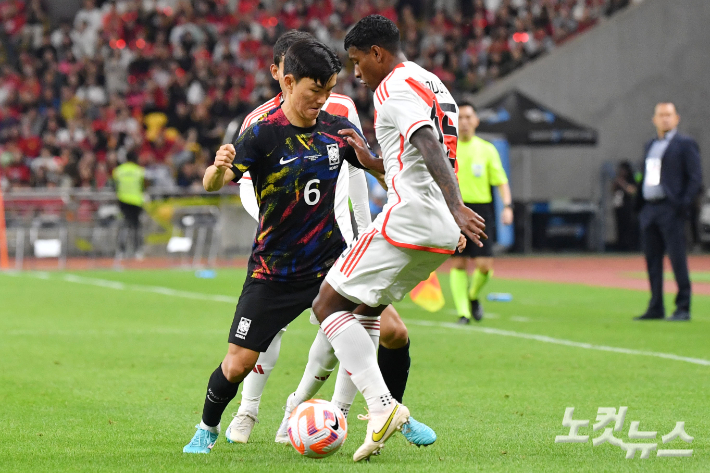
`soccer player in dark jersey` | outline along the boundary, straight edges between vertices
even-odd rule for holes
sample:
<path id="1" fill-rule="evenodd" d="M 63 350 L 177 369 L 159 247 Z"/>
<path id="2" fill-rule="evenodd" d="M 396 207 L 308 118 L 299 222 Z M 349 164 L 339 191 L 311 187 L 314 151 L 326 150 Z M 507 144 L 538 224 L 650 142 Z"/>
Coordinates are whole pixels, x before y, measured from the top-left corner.
<path id="1" fill-rule="evenodd" d="M 362 320 L 368 332 L 378 347 L 378 362 L 385 381 L 393 397 L 400 403 L 406 387 L 410 365 L 408 330 L 392 305 L 383 311 L 380 320 Z M 283 329 L 272 341 L 267 351 L 261 353 L 253 370 L 241 383 L 241 396 L 238 412 L 224 432 L 228 442 L 246 443 L 257 420 L 258 406 L 267 381 L 278 359 Z M 347 245 L 353 241 L 352 232 L 349 227 L 350 215 L 347 202 L 350 197 L 359 234 L 363 234 L 371 221 L 367 204 L 367 186 L 362 169 L 341 169 L 341 175 L 336 188 L 335 207 L 336 218 Z M 321 350 L 331 351 L 325 335 L 320 329 L 317 339 L 309 353 L 309 360 L 298 388 L 287 398 L 282 422 L 275 436 L 276 443 L 290 443 L 287 430 L 290 414 L 299 403 L 311 398 L 326 381 L 336 366 L 337 360 L 333 355 L 329 359 L 333 364 L 325 364 L 320 356 Z M 291 45 L 300 40 L 314 38 L 309 33 L 292 30 L 281 35 L 274 46 L 274 63 L 271 67 L 271 72 L 283 91 L 283 61 L 285 53 Z M 342 364 L 337 373 L 332 401 L 346 417 L 358 391 Z M 332 93 L 322 108 L 329 113 L 344 116 L 359 128 L 360 121 L 354 104 L 348 96 Z M 402 432 L 406 439 L 417 446 L 429 445 L 436 440 L 435 431 L 411 417 Z M 259 208 L 251 178 L 245 174 L 239 182 L 242 205 L 259 222 Z M 280 105 L 284 98 L 283 92 L 247 115 L 241 128 L 242 132 L 269 112 Z M 364 205 L 358 205 L 362 192 L 364 196 Z M 344 183 L 343 175 L 350 176 Z"/>
<path id="2" fill-rule="evenodd" d="M 231 180 L 237 180 L 248 170 L 260 197 L 260 215 L 258 229 L 248 267 L 248 274 L 237 306 L 229 336 L 228 353 L 209 379 L 201 421 L 193 438 L 182 450 L 187 453 L 209 453 L 219 434 L 221 417 L 229 402 L 236 396 L 239 384 L 254 367 L 260 352 L 265 351 L 276 334 L 311 305 L 326 274 L 345 247 L 334 213 L 335 184 L 343 161 L 362 168 L 355 150 L 339 131 L 357 129 L 347 119 L 320 111 L 336 83 L 337 75 L 342 66 L 336 54 L 315 39 L 301 40 L 291 46 L 284 60 L 284 85 L 288 93 L 282 105 L 251 126 L 230 145 L 223 145 L 216 155 L 214 164 L 206 171 L 203 183 L 206 190 L 215 191 Z M 360 151 L 360 158 L 379 168 L 372 156 L 363 157 Z"/>

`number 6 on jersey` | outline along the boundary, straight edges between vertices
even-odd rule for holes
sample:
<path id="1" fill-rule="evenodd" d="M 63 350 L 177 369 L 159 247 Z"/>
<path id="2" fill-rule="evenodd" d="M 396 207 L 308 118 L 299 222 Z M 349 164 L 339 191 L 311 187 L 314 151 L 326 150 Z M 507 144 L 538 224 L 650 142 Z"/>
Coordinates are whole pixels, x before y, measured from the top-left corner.
<path id="1" fill-rule="evenodd" d="M 304 199 L 307 204 L 311 206 L 317 204 L 320 198 L 320 192 L 318 188 L 312 186 L 320 183 L 320 179 L 313 179 L 308 181 L 305 187 L 304 192 Z"/>

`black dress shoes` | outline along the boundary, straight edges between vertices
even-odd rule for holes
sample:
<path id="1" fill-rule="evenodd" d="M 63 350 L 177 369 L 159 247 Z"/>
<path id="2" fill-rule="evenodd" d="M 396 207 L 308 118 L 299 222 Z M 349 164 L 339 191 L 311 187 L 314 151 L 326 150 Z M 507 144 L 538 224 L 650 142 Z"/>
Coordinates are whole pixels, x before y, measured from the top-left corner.
<path id="1" fill-rule="evenodd" d="M 634 320 L 663 320 L 664 316 L 661 314 L 644 313 L 643 315 L 635 317 Z"/>
<path id="2" fill-rule="evenodd" d="M 668 321 L 690 321 L 690 316 L 689 312 L 685 311 L 676 311 L 669 317 L 665 319 Z"/>

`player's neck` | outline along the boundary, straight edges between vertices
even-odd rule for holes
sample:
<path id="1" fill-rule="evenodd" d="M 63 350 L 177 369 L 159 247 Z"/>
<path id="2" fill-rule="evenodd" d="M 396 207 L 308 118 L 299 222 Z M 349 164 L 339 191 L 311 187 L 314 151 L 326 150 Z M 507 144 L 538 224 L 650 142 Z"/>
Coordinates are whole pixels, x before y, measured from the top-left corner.
<path id="1" fill-rule="evenodd" d="M 407 58 L 401 51 L 396 54 L 390 55 L 389 54 L 386 60 L 386 66 L 384 69 L 384 73 L 380 79 L 377 86 L 400 64 L 409 60 Z"/>
<path id="2" fill-rule="evenodd" d="M 463 142 L 468 142 L 472 140 L 475 135 L 475 132 L 474 134 L 466 135 L 462 134 L 459 136 L 459 140 Z"/>
<path id="3" fill-rule="evenodd" d="M 291 104 L 290 100 L 285 100 L 282 105 L 282 109 L 284 114 L 290 123 L 292 125 L 301 128 L 308 128 L 313 126 L 317 124 L 317 119 L 309 119 L 304 117 L 295 110 Z"/>

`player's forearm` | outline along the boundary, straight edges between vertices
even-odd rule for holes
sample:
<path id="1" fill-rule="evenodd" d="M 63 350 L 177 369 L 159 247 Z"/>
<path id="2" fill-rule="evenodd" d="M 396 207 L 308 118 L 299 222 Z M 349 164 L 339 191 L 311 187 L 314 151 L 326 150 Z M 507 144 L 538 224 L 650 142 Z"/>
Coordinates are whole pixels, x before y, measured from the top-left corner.
<path id="1" fill-rule="evenodd" d="M 503 203 L 506 207 L 512 205 L 512 196 L 510 188 L 509 183 L 505 183 L 498 186 L 498 189 Z"/>
<path id="2" fill-rule="evenodd" d="M 378 182 L 386 191 L 388 188 L 385 178 L 385 174 L 369 169 L 368 168 L 367 172 L 377 179 Z"/>
<path id="3" fill-rule="evenodd" d="M 455 210 L 464 205 L 462 199 L 456 176 L 448 158 L 445 156 L 441 145 L 429 127 L 423 127 L 416 131 L 410 139 L 410 142 L 419 150 L 423 157 L 426 167 L 434 180 L 440 188 L 449 209 L 453 213 Z"/>
<path id="4" fill-rule="evenodd" d="M 210 165 L 206 170 L 203 179 L 203 186 L 206 191 L 210 192 L 214 192 L 220 190 L 223 186 L 225 182 L 226 170 L 220 169 L 213 165 Z"/>
<path id="5" fill-rule="evenodd" d="M 372 158 L 367 164 L 368 169 L 380 174 L 380 175 L 384 175 L 385 171 L 384 166 L 384 160 L 379 156 L 376 158 Z M 374 173 L 375 177 L 377 177 Z"/>

